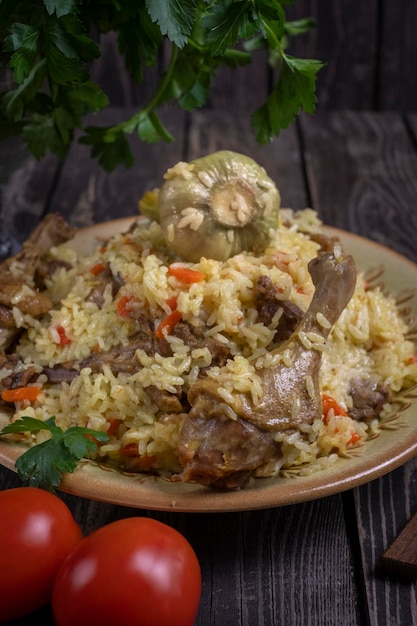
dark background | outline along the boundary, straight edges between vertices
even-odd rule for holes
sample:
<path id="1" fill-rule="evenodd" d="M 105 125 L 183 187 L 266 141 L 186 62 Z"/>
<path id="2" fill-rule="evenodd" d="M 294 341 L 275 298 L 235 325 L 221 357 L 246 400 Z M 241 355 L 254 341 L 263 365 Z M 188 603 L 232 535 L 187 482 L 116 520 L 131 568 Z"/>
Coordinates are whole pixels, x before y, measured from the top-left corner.
<path id="1" fill-rule="evenodd" d="M 320 72 L 317 86 L 318 110 L 335 109 L 417 111 L 417 83 L 415 76 L 417 61 L 417 0 L 295 0 L 294 4 L 286 6 L 287 20 L 294 20 L 306 17 L 313 17 L 317 24 L 314 30 L 293 39 L 288 51 L 295 56 L 319 59 L 327 64 Z M 232 106 L 253 111 L 267 94 L 271 76 L 264 56 L 260 53 L 258 59 L 250 66 L 236 70 L 221 69 L 214 83 L 208 107 L 218 109 Z M 125 73 L 122 60 L 117 53 L 117 45 L 112 35 L 106 35 L 103 39 L 104 47 L 102 57 L 94 67 L 93 74 L 111 98 L 113 105 L 134 105 L 147 102 L 156 80 L 155 72 L 150 71 L 147 81 L 140 86 L 133 85 Z"/>

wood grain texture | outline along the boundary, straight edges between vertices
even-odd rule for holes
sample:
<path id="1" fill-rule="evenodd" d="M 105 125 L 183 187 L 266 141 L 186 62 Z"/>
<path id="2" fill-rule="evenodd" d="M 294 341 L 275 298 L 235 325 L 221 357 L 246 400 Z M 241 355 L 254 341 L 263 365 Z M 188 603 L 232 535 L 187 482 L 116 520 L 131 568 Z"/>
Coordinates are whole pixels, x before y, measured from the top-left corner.
<path id="1" fill-rule="evenodd" d="M 301 124 L 312 203 L 325 223 L 357 233 L 395 250 L 417 262 L 417 155 L 412 141 L 400 116 L 388 113 L 321 112 L 313 118 L 302 116 Z"/>
<path id="2" fill-rule="evenodd" d="M 244 117 L 249 121 L 250 115 L 266 100 L 269 90 L 269 67 L 266 51 L 256 51 L 253 56 L 251 65 L 234 68 L 226 66 L 221 66 L 212 82 L 206 110 L 229 111 Z"/>
<path id="3" fill-rule="evenodd" d="M 4 227 L 11 236 L 20 244 L 24 241 L 37 224 L 47 209 L 50 196 L 53 190 L 59 166 L 58 159 L 50 154 L 39 162 L 31 158 L 25 161 L 10 177 L 8 183 L 5 187 L 3 193 L 4 219 Z M 0 159 L 7 159 L 8 155 L 2 152 L 2 147 L 0 142 Z"/>
<path id="4" fill-rule="evenodd" d="M 77 143 L 73 145 L 70 152 L 61 169 L 59 179 L 56 184 L 50 205 L 50 211 L 58 211 L 75 226 L 84 227 L 95 223 L 138 214 L 138 202 L 143 193 L 161 184 L 163 174 L 169 166 L 173 165 L 183 157 L 185 117 L 183 112 L 169 110 L 162 113 L 161 117 L 169 117 L 168 125 L 176 138 L 175 143 L 148 145 L 135 138 L 131 137 L 131 145 L 135 160 L 134 166 L 130 169 L 119 167 L 111 173 L 105 172 L 95 159 L 91 158 L 88 148 Z M 113 124 L 131 115 L 134 109 L 110 108 L 94 120 L 97 125 Z"/>
<path id="5" fill-rule="evenodd" d="M 415 65 L 417 57 L 417 39 L 415 35 L 417 20 L 417 3 L 413 0 L 398 0 L 394 2 L 387 0 L 380 0 L 381 7 L 380 36 L 380 48 L 377 105 L 380 110 L 412 111 L 417 109 L 417 82 L 415 78 Z"/>
<path id="6" fill-rule="evenodd" d="M 313 17 L 317 25 L 316 29 L 292 40 L 289 51 L 296 56 L 319 59 L 327 65 L 318 73 L 317 92 L 319 109 L 362 109 L 373 108 L 375 104 L 375 88 L 374 79 L 377 61 L 378 19 L 378 0 L 369 0 L 361 10 L 350 0 L 342 0 L 336 3 L 329 0 L 299 0 L 285 11 L 289 19 L 299 19 L 305 17 Z"/>
<path id="7" fill-rule="evenodd" d="M 414 77 L 414 63 L 417 53 L 417 40 L 415 36 L 415 26 L 417 18 L 417 6 L 414 0 L 370 0 L 359 9 L 357 4 L 351 0 L 298 0 L 285 8 L 288 20 L 313 17 L 318 26 L 310 32 L 292 39 L 288 51 L 296 56 L 321 59 L 327 65 L 319 72 L 317 85 L 318 109 L 333 109 L 388 110 L 417 111 L 417 82 Z M 92 75 L 110 99 L 112 106 L 143 106 L 151 100 L 161 73 L 166 69 L 169 52 L 169 44 L 161 53 L 159 63 L 153 68 L 145 68 L 144 80 L 138 85 L 129 76 L 119 51 L 115 33 L 110 33 L 100 37 L 102 56 L 92 66 Z M 211 110 L 238 110 L 249 116 L 263 102 L 269 90 L 270 70 L 265 53 L 259 50 L 250 66 L 238 68 L 221 67 L 212 83 L 207 108 Z"/>
<path id="8" fill-rule="evenodd" d="M 407 523 L 405 527 L 395 539 L 384 553 L 380 561 L 380 566 L 382 571 L 404 580 L 417 580 L 417 513 L 415 513 Z"/>
<path id="9" fill-rule="evenodd" d="M 416 586 L 411 582 L 404 582 L 401 578 L 387 575 L 380 567 L 380 561 L 384 553 L 397 535 L 402 530 L 413 513 L 417 511 L 417 463 L 415 459 L 384 477 L 359 488 L 354 491 L 359 538 L 361 546 L 363 571 L 369 615 L 369 626 L 413 624 L 417 623 L 417 601 Z"/>

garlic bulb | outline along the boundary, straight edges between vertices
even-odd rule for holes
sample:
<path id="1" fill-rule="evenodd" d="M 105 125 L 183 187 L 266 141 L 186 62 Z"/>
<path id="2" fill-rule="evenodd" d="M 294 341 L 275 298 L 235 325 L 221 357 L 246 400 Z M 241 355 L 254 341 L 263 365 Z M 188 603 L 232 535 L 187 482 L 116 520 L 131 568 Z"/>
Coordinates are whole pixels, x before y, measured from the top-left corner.
<path id="1" fill-rule="evenodd" d="M 164 236 L 168 246 L 172 251 L 186 261 L 197 262 L 202 256 L 222 261 L 242 251 L 262 252 L 270 241 L 271 231 L 277 229 L 279 217 L 280 197 L 278 189 L 262 167 L 249 157 L 230 151 L 219 151 L 187 163 L 179 162 L 165 174 L 165 181 L 159 192 L 159 218 Z"/>

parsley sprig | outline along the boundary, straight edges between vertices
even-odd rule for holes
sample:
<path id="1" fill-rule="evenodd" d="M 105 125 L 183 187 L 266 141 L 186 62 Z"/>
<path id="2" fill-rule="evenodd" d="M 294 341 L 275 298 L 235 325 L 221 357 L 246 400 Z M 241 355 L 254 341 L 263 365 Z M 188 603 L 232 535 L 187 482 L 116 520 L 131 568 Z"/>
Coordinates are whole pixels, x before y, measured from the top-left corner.
<path id="1" fill-rule="evenodd" d="M 0 437 L 16 433 L 37 433 L 42 430 L 48 431 L 49 435 L 48 439 L 27 449 L 17 460 L 15 465 L 19 478 L 31 486 L 44 488 L 53 491 L 59 486 L 65 473 L 72 473 L 76 468 L 78 461 L 96 451 L 98 444 L 108 441 L 108 435 L 104 432 L 82 427 L 70 427 L 65 431 L 56 425 L 54 416 L 45 421 L 26 416 L 6 426 L 0 432 Z"/>
<path id="2" fill-rule="evenodd" d="M 133 133 L 146 142 L 172 141 L 173 137 L 158 114 L 163 104 L 175 101 L 188 112 L 207 103 L 213 78 L 221 65 L 236 67 L 251 63 L 253 53 L 260 48 L 267 49 L 269 62 L 276 70 L 276 79 L 268 98 L 252 116 L 251 121 L 257 140 L 261 143 L 269 142 L 294 120 L 301 109 L 313 114 L 316 104 L 315 88 L 317 73 L 323 64 L 316 60 L 294 58 L 286 53 L 289 39 L 311 28 L 315 23 L 310 19 L 286 22 L 284 6 L 294 0 L 122 0 L 1 0 L 0 5 L 0 38 L 3 42 L 2 61 L 13 70 L 14 84 L 0 95 L 0 137 L 20 133 L 35 157 L 41 158 L 48 149 L 61 157 L 65 156 L 74 138 L 76 129 L 82 129 L 81 142 L 91 147 L 91 152 L 108 172 L 119 165 L 132 166 L 133 158 L 127 137 Z M 170 49 L 170 62 L 162 73 L 156 68 L 158 83 L 152 99 L 130 118 L 116 125 L 106 127 L 84 126 L 85 115 L 103 110 L 108 104 L 108 98 L 91 78 L 89 68 L 102 52 L 93 37 L 111 31 L 117 32 L 120 52 L 133 79 L 139 83 L 143 80 L 145 67 L 156 66 L 163 50 Z"/>

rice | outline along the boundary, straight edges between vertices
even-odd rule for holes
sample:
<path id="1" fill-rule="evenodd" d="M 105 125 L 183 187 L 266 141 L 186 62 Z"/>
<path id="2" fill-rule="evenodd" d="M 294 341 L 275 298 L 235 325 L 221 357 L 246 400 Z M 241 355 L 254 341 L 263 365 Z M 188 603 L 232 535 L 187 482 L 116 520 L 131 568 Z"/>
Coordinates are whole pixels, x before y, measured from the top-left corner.
<path id="1" fill-rule="evenodd" d="M 267 325 L 259 320 L 254 294 L 256 282 L 260 276 L 267 276 L 277 288 L 276 297 L 306 311 L 315 290 L 307 266 L 320 247 L 308 233 L 318 231 L 320 223 L 315 213 L 308 209 L 297 213 L 283 210 L 284 224 L 275 233 L 270 245 L 262 254 L 240 253 L 223 262 L 202 257 L 198 263 L 180 263 L 179 267 L 204 273 L 204 280 L 187 285 L 170 274 L 168 268 L 179 261 L 167 249 L 158 222 L 140 219 L 127 234 L 117 234 L 88 257 L 76 258 L 70 246 L 59 246 L 51 250 L 56 259 L 72 260 L 72 269 L 61 268 L 48 279 L 47 294 L 54 304 L 51 312 L 40 321 L 15 312 L 19 326 L 26 329 L 16 349 L 25 366 L 35 365 L 42 394 L 32 406 L 18 403 L 15 418 L 28 415 L 44 420 L 54 416 L 58 425 L 64 428 L 79 425 L 109 432 L 109 441 L 98 450 L 98 460 L 120 465 L 127 446 L 132 446 L 139 457 L 152 459 L 151 470 L 166 476 L 180 471 L 176 450 L 184 414 L 160 410 L 153 393 L 186 394 L 203 374 L 217 383 L 227 419 L 236 420 L 235 393 L 245 394 L 256 407 L 264 394 L 260 370 L 280 363 L 292 368 L 292 355 L 289 349 L 274 355 L 270 350 L 282 313 L 279 307 Z M 348 382 L 359 375 L 378 380 L 396 393 L 417 383 L 416 346 L 407 336 L 409 329 L 394 300 L 377 287 L 371 288 L 360 273 L 353 296 L 325 342 L 319 331 L 298 332 L 299 340 L 306 350 L 316 350 L 321 352 L 320 393 L 329 395 L 348 413 L 353 405 Z M 325 469 L 353 446 L 362 443 L 379 424 L 378 420 L 367 423 L 330 412 L 326 417 L 292 432 L 277 432 L 274 439 L 282 445 L 282 458 L 258 468 L 255 473 L 259 478 L 298 470 L 302 475 Z M 174 309 L 193 330 L 227 348 L 229 357 L 225 365 L 212 364 L 213 357 L 207 345 L 191 346 L 181 337 L 169 332 L 164 338 L 171 354 L 154 352 L 138 347 L 132 355 L 132 369 L 116 373 L 106 364 L 98 373 L 82 361 L 120 345 L 128 346 L 131 336 L 141 330 L 141 316 L 146 316 L 155 331 Z M 120 287 L 115 294 L 109 283 L 97 303 L 90 296 L 98 281 L 90 269 L 100 264 L 109 267 L 113 276 L 120 276 Z M 78 369 L 73 379 L 59 384 L 48 383 L 42 369 L 69 365 Z M 182 211 L 181 223 L 197 230 L 202 217 L 198 209 L 190 207 Z M 188 164 L 178 164 L 166 176 L 191 176 Z M 317 328 L 330 329 L 330 324 L 323 313 L 317 313 Z M 306 392 L 312 399 L 315 387 L 310 375 L 305 381 Z M 209 188 L 213 181 L 201 172 L 200 181 Z M 290 410 L 295 419 L 300 407 L 295 401 Z M 2 369 L 0 379 L 8 375 L 8 369 Z M 335 245 L 335 254 L 341 255 L 340 245 Z M 244 205 L 236 207 L 244 216 Z M 392 408 L 387 405 L 382 416 Z"/>

